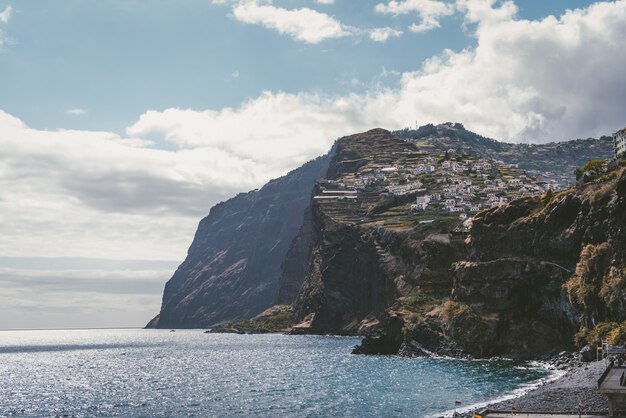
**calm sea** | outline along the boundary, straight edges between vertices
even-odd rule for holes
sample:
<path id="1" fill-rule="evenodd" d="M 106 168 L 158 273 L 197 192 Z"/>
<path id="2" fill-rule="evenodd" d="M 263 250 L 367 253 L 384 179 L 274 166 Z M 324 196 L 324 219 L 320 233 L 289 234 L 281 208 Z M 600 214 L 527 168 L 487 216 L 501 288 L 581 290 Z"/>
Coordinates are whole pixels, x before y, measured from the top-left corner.
<path id="1" fill-rule="evenodd" d="M 489 362 L 431 359 L 410 359 L 388 356 L 358 356 L 350 354 L 351 348 L 360 341 L 356 338 L 307 336 L 206 334 L 198 330 L 172 332 L 160 330 L 70 330 L 66 331 L 0 331 L 0 416 L 40 417 L 57 416 L 84 417 L 99 416 L 148 417 L 226 417 L 230 416 L 263 417 L 299 416 L 318 417 L 384 417 L 401 416 L 422 417 L 453 408 L 455 399 L 461 400 L 464 406 L 502 396 L 547 376 L 548 371 L 531 365 L 509 362 Z"/>

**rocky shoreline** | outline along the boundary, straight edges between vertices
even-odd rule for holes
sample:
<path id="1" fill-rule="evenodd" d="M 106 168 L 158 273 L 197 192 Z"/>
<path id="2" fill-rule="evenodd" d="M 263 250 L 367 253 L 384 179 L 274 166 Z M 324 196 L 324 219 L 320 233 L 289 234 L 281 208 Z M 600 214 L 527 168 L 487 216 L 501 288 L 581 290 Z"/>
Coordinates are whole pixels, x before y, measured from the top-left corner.
<path id="1" fill-rule="evenodd" d="M 608 410 L 608 402 L 606 397 L 597 392 L 597 381 L 607 366 L 605 361 L 582 362 L 580 354 L 563 352 L 546 363 L 546 367 L 560 371 L 564 374 L 553 381 L 548 381 L 518 397 L 491 404 L 486 407 L 492 410 L 509 411 L 514 407 L 521 412 L 577 412 L 578 403 L 584 404 L 586 412 L 599 412 Z M 469 411 L 459 415 L 463 418 L 472 418 L 473 414 Z"/>

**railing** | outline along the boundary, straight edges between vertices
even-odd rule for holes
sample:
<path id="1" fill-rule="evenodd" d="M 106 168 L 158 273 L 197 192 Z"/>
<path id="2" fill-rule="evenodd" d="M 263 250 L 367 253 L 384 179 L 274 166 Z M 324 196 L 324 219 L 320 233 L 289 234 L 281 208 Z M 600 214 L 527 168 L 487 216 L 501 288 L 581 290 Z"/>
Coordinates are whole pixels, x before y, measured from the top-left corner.
<path id="1" fill-rule="evenodd" d="M 600 387 L 602 382 L 607 376 L 610 372 L 613 366 L 613 362 L 610 362 L 609 365 L 598 380 L 597 385 L 598 383 L 598 388 Z"/>

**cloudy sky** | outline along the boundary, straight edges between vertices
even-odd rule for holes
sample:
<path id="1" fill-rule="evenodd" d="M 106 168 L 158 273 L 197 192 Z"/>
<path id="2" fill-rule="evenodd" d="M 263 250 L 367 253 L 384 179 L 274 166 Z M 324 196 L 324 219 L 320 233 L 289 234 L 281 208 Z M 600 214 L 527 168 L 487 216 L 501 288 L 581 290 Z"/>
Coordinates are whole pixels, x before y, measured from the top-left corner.
<path id="1" fill-rule="evenodd" d="M 376 127 L 395 129 L 432 122 L 459 121 L 471 130 L 505 141 L 542 142 L 603 135 L 626 125 L 626 49 L 626 0 L 597 2 L 585 0 L 514 1 L 478 0 L 188 0 L 181 2 L 158 0 L 0 0 L 0 328 L 143 326 L 159 309 L 162 287 L 184 256 L 197 224 L 213 204 L 256 187 L 327 151 L 336 137 Z"/>

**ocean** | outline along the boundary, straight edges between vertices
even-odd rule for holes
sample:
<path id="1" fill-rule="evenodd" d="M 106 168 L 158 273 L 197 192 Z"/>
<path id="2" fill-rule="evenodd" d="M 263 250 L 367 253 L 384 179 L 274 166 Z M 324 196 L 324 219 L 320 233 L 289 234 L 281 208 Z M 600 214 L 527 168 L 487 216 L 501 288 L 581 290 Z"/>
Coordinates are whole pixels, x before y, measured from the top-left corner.
<path id="1" fill-rule="evenodd" d="M 475 361 L 444 359 L 413 359 L 390 356 L 357 356 L 349 353 L 360 340 L 352 337 L 264 335 L 206 334 L 199 330 L 127 330 L 0 331 L 0 417 L 111 417 L 397 417 L 425 417 L 451 410 L 459 399 L 462 407 L 499 398 L 529 386 L 549 376 L 550 372 L 536 365 L 509 361 Z"/>

